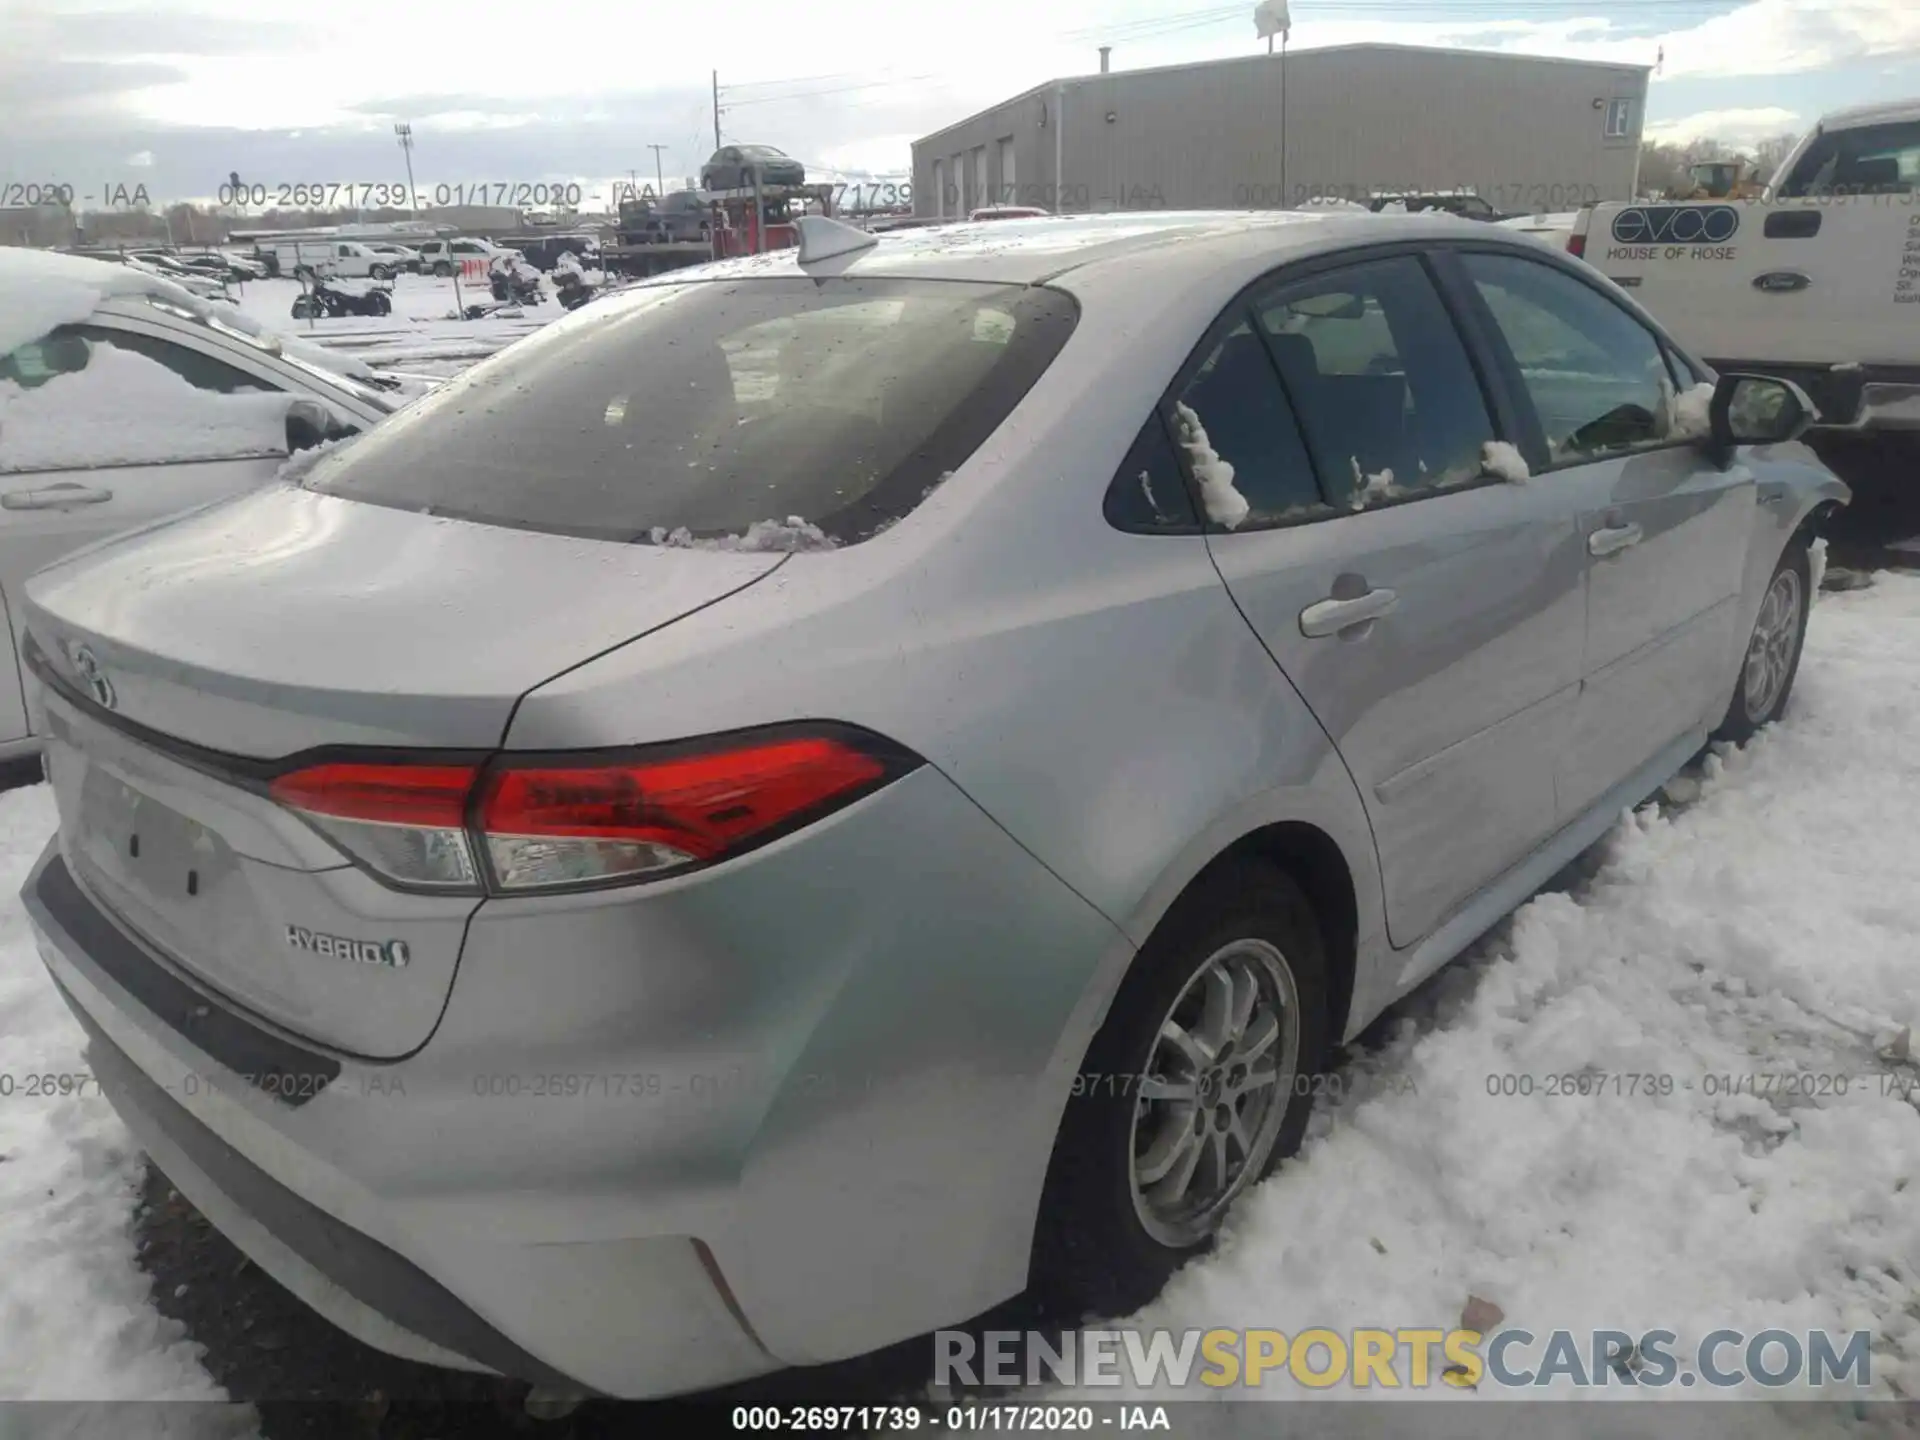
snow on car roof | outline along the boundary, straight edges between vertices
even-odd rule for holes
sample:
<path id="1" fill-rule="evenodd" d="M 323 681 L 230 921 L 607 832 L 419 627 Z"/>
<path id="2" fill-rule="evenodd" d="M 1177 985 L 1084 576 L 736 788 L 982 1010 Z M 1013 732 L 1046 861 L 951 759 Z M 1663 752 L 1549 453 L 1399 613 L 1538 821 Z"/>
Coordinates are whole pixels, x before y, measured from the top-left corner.
<path id="1" fill-rule="evenodd" d="M 135 266 L 22 247 L 0 247 L 0 356 L 37 339 L 61 325 L 83 322 L 102 306 L 117 298 L 163 301 L 204 320 L 215 320 L 260 342 L 327 372 L 363 383 L 372 380 L 374 372 L 361 361 L 270 328 L 231 305 L 196 295 L 164 276 Z"/>
<path id="2" fill-rule="evenodd" d="M 83 321 L 107 298 L 120 295 L 158 297 L 186 305 L 200 303 L 186 288 L 152 271 L 60 253 L 19 247 L 0 247 L 0 355 L 38 338 L 57 326 Z"/>

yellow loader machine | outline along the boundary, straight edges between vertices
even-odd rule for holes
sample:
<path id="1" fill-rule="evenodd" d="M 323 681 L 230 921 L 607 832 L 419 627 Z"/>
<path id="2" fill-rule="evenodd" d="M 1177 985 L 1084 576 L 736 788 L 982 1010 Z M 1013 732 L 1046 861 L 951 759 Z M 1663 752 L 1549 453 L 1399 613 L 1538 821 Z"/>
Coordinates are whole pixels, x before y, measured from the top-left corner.
<path id="1" fill-rule="evenodd" d="M 1690 167 L 1686 181 L 1672 189 L 1668 198 L 1681 200 L 1738 199 L 1758 198 L 1764 191 L 1764 181 L 1756 175 L 1754 162 L 1744 157 L 1699 162 Z"/>

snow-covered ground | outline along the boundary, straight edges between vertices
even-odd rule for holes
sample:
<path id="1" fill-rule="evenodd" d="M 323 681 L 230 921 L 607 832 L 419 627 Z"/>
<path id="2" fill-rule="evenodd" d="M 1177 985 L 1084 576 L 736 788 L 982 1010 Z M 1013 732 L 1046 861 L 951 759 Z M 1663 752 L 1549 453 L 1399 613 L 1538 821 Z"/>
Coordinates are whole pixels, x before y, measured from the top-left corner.
<path id="1" fill-rule="evenodd" d="M 459 319 L 465 306 L 493 303 L 486 284 L 459 283 L 457 301 L 455 280 L 402 274 L 393 281 L 393 313 L 384 317 L 350 317 L 297 320 L 291 316 L 292 300 L 302 292 L 300 283 L 291 279 L 254 281 L 235 289 L 235 303 L 245 312 L 283 332 L 294 334 L 353 356 L 371 365 L 426 375 L 450 375 L 567 313 L 554 298 L 551 280 L 542 283 L 546 298 L 540 305 L 524 307 L 520 316 L 488 316 L 478 320 Z M 363 289 L 367 281 L 342 282 Z"/>
<path id="2" fill-rule="evenodd" d="M 1910 739 L 1920 684 L 1920 579 L 1882 573 L 1873 589 L 1820 599 L 1789 719 L 1619 825 L 1567 889 L 1542 895 L 1396 1011 L 1391 1038 L 1347 1067 L 1342 1102 L 1321 1110 L 1303 1155 L 1242 1203 L 1218 1254 L 1187 1269 L 1135 1323 L 1176 1327 L 1453 1326 L 1471 1294 L 1530 1331 L 1671 1328 L 1687 1343 L 1716 1328 L 1873 1330 L 1875 1397 L 1920 1394 L 1920 1113 L 1880 1077 L 1920 1078 L 1895 1058 L 1897 1033 L 1919 1020 L 1920 754 Z M 0 1034 L 16 1089 L 0 1114 L 0 1397 L 205 1397 L 214 1393 L 188 1345 L 148 1304 L 130 1227 L 138 1163 L 125 1133 L 97 1093 L 42 1100 L 18 1093 L 27 1073 L 84 1074 L 79 1033 L 40 968 L 14 894 L 56 819 L 44 786 L 0 796 Z M 1711 1095 L 1708 1076 L 1850 1076 L 1847 1095 Z M 1547 1095 L 1547 1077 L 1582 1072 L 1673 1078 L 1650 1094 Z M 1841 1411 L 1806 1407 L 1792 1433 L 1835 1433 Z M 1222 1429 L 1271 1433 L 1266 1423 L 1221 1410 Z M 1533 1095 L 1499 1093 L 1517 1076 L 1533 1077 Z M 203 1428 L 233 1419 L 183 1408 Z M 1547 1434 L 1536 1409 L 1518 1433 Z"/>
<path id="3" fill-rule="evenodd" d="M 132 1215 L 143 1161 L 124 1128 L 86 1076 L 82 1034 L 40 965 L 17 891 L 57 823 L 50 790 L 38 785 L 0 795 L 0 1057 L 0 1207 L 0 1379 L 0 1401 L 220 1401 L 226 1398 L 201 1369 L 197 1348 L 150 1304 L 148 1278 L 136 1267 Z M 18 1411 L 0 1422 L 0 1434 L 41 1436 L 108 1434 L 227 1436 L 250 1432 L 249 1418 L 201 1405 L 144 1408 L 131 1428 L 132 1412 L 59 1408 Z"/>

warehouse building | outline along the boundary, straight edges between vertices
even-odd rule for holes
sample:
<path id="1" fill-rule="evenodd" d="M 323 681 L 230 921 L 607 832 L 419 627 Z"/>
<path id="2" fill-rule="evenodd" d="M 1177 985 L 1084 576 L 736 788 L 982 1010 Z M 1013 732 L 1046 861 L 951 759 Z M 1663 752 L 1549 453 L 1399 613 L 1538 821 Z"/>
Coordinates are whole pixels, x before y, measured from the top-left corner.
<path id="1" fill-rule="evenodd" d="M 1633 197 L 1649 67 L 1383 44 L 1356 44 L 1132 71 L 1102 73 L 1051 81 L 917 141 L 912 148 L 916 213 L 960 217 L 985 204 L 1036 205 L 1052 211 L 1289 208 L 1317 195 L 1362 200 L 1380 193 L 1472 190 L 1504 213 L 1568 210 L 1592 201 Z"/>

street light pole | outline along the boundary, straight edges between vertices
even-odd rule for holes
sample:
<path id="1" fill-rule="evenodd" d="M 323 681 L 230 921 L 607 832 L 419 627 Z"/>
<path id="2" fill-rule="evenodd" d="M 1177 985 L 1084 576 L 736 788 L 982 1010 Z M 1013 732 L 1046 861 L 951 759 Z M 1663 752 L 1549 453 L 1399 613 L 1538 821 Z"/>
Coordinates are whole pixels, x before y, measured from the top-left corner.
<path id="1" fill-rule="evenodd" d="M 661 157 L 664 146 L 660 144 L 649 144 L 648 147 L 655 153 L 656 161 L 656 178 L 658 187 L 657 194 L 664 195 L 664 182 Z"/>
<path id="2" fill-rule="evenodd" d="M 417 195 L 411 163 L 411 151 L 413 146 L 412 129 L 409 123 L 402 122 L 394 124 L 394 130 L 401 146 L 405 160 L 408 179 L 408 214 L 410 219 L 416 217 Z"/>

